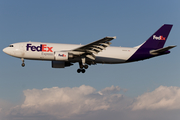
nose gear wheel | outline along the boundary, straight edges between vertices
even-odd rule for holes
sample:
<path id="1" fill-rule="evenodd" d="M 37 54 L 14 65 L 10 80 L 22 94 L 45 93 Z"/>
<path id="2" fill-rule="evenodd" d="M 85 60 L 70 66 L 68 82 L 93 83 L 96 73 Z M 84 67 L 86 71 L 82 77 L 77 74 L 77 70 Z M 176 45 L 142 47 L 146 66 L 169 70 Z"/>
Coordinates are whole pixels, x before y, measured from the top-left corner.
<path id="1" fill-rule="evenodd" d="M 25 66 L 24 59 L 25 58 L 21 58 L 22 62 L 21 66 L 24 67 Z"/>
<path id="2" fill-rule="evenodd" d="M 25 65 L 25 63 L 24 63 L 21 64 L 23 68 Z"/>

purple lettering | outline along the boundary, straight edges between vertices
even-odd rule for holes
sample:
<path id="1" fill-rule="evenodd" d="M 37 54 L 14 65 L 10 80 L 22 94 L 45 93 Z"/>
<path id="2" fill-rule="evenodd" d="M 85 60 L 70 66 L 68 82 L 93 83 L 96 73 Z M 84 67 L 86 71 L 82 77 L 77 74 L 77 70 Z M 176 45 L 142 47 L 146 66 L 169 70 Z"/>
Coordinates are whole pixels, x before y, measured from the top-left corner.
<path id="1" fill-rule="evenodd" d="M 40 51 L 42 51 L 42 45 L 38 46 L 37 46 L 36 50 L 39 52 Z"/>
<path id="2" fill-rule="evenodd" d="M 32 46 L 31 49 L 31 51 L 36 51 L 36 46 Z"/>
<path id="3" fill-rule="evenodd" d="M 27 44 L 26 48 L 27 46 L 27 50 L 28 52 L 30 47 L 31 48 L 31 46 L 30 46 L 31 44 Z"/>
<path id="4" fill-rule="evenodd" d="M 40 46 L 35 46 L 31 44 L 27 44 L 26 49 L 26 51 L 29 51 L 29 47 L 31 51 L 35 51 L 40 52 L 40 51 L 45 52 L 54 52 L 52 51 L 53 47 L 45 47 L 48 45 L 44 44 L 40 44 Z M 48 48 L 48 50 L 44 49 L 47 48 Z"/>

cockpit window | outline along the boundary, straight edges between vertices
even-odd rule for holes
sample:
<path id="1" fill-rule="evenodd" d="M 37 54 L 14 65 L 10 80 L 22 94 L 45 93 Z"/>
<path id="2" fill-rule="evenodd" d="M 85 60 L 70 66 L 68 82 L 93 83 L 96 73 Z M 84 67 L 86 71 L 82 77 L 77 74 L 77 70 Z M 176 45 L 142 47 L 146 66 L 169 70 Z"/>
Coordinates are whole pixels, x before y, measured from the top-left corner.
<path id="1" fill-rule="evenodd" d="M 9 47 L 15 47 L 13 45 L 9 45 Z"/>

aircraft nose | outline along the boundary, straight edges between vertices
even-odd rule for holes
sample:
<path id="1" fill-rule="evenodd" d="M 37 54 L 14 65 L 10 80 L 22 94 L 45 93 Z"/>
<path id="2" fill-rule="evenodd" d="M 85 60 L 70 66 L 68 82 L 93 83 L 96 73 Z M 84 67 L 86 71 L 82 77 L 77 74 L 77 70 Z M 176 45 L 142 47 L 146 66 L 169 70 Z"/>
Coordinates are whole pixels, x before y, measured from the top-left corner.
<path id="1" fill-rule="evenodd" d="M 3 52 L 7 54 L 7 48 L 5 48 L 4 47 Z"/>
<path id="2" fill-rule="evenodd" d="M 7 47 L 3 49 L 3 52 L 7 54 L 10 54 L 12 52 L 7 48 L 9 47 Z"/>

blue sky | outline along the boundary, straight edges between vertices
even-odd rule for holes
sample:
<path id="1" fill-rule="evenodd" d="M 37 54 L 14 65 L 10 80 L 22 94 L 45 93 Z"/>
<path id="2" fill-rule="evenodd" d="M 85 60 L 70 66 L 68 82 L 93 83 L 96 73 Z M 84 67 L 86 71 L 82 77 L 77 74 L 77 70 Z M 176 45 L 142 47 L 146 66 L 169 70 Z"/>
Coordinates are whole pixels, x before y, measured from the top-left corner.
<path id="1" fill-rule="evenodd" d="M 1 51 L 0 74 L 0 100 L 7 102 L 14 105 L 22 105 L 27 97 L 23 91 L 35 89 L 41 90 L 44 88 L 50 88 L 55 87 L 62 88 L 71 87 L 69 88 L 79 87 L 82 85 L 90 86 L 99 91 L 108 87 L 114 86 L 118 86 L 123 90 L 119 90 L 118 94 L 122 94 L 129 99 L 133 99 L 145 93 L 154 91 L 161 86 L 172 86 L 180 88 L 180 67 L 179 46 L 180 18 L 179 14 L 180 10 L 180 2 L 177 0 L 157 0 L 147 1 L 141 0 L 135 1 L 129 0 L 125 1 L 115 0 L 107 1 L 109 0 L 100 1 L 94 0 L 88 1 L 78 0 L 74 1 L 52 0 L 33 0 L 29 1 L 19 0 L 0 0 L 0 38 L 1 42 L 0 47 L 1 50 L 12 43 L 30 41 L 77 44 L 86 44 L 102 38 L 106 36 L 117 36 L 117 39 L 113 40 L 111 46 L 116 46 L 133 47 L 142 43 L 160 27 L 164 24 L 173 24 L 173 27 L 166 43 L 165 46 L 172 45 L 177 45 L 177 47 L 171 50 L 171 54 L 166 55 L 138 62 L 125 64 L 109 65 L 101 65 L 101 64 L 89 67 L 85 74 L 77 74 L 78 63 L 69 68 L 61 69 L 55 69 L 51 68 L 51 62 L 45 61 L 39 61 L 25 60 L 26 65 L 23 69 L 21 66 L 21 60 L 7 55 Z M 126 92 L 122 91 L 126 89 Z"/>

